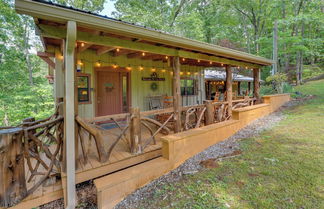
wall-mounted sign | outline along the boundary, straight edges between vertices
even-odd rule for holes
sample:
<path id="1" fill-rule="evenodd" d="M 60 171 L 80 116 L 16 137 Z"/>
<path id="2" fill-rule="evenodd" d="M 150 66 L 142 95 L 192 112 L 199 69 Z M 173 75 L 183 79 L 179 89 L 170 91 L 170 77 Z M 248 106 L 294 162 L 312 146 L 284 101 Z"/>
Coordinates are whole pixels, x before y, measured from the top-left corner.
<path id="1" fill-rule="evenodd" d="M 154 72 L 149 76 L 151 77 L 142 77 L 142 80 L 145 81 L 165 81 L 165 78 L 158 77 L 158 74 L 155 72 Z"/>

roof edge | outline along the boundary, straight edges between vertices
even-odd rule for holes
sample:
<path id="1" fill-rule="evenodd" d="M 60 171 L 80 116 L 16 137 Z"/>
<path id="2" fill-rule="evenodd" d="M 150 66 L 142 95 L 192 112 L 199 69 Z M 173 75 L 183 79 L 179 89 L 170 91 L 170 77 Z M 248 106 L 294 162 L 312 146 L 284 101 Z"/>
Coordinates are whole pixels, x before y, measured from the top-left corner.
<path id="1" fill-rule="evenodd" d="M 228 58 L 236 59 L 244 62 L 248 62 L 265 66 L 274 64 L 274 61 L 269 59 L 239 51 L 215 45 L 173 35 L 131 24 L 131 23 L 122 22 L 117 20 L 105 18 L 105 17 L 77 10 L 62 6 L 58 6 L 44 2 L 28 0 L 15 0 L 15 7 L 17 12 L 39 18 L 65 23 L 70 20 L 72 21 L 76 21 L 79 26 L 89 27 L 95 29 L 111 32 L 117 34 L 146 40 L 165 44 L 190 50 L 198 51 L 203 53 L 207 53 Z"/>

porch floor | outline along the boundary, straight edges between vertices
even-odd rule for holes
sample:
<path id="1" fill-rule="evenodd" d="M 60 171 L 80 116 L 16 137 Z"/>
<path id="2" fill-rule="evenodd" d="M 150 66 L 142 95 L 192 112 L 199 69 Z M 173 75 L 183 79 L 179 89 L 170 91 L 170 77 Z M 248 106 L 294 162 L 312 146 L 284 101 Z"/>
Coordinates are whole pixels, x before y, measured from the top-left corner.
<path id="1" fill-rule="evenodd" d="M 79 152 L 79 157 L 77 158 L 76 183 L 79 183 L 109 174 L 113 172 L 127 168 L 158 157 L 162 155 L 162 143 L 160 139 L 163 134 L 159 134 L 155 137 L 156 141 L 156 145 L 152 142 L 144 149 L 143 153 L 134 155 L 129 152 L 126 140 L 121 139 L 114 148 L 108 161 L 104 163 L 100 163 L 97 154 L 94 140 L 88 141 L 84 144 L 89 149 L 85 151 L 88 153 L 88 160 L 85 164 L 81 152 Z M 62 184 L 66 179 L 65 173 L 62 173 L 62 179 L 54 183 L 43 184 L 34 192 L 17 205 L 11 208 L 30 208 L 39 206 L 63 197 L 63 189 Z M 108 139 L 115 139 L 120 132 L 119 128 L 114 128 L 109 130 L 108 134 L 106 135 L 107 139 L 105 139 L 105 147 L 114 141 Z M 38 182 L 41 177 L 37 177 L 28 183 L 27 187 L 30 188 Z M 142 135 L 143 139 L 147 139 L 151 136 L 148 130 L 143 130 Z M 26 169 L 27 177 L 30 175 L 29 169 Z"/>

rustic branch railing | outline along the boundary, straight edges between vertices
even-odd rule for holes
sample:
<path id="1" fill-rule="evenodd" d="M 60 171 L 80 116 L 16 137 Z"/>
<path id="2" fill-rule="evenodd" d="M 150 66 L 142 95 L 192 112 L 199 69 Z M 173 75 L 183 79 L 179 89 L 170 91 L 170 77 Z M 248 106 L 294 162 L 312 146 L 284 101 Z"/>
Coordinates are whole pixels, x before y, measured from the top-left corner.
<path id="1" fill-rule="evenodd" d="M 38 189 L 43 184 L 48 180 L 60 176 L 61 170 L 61 162 L 63 158 L 63 117 L 59 115 L 59 107 L 63 104 L 59 104 L 56 109 L 55 114 L 46 119 L 36 121 L 32 118 L 25 119 L 23 123 L 14 128 L 1 129 L 0 140 L 0 180 L 1 184 L 0 191 L 0 207 L 9 207 L 16 204 Z M 26 171 L 25 165 L 28 167 Z"/>

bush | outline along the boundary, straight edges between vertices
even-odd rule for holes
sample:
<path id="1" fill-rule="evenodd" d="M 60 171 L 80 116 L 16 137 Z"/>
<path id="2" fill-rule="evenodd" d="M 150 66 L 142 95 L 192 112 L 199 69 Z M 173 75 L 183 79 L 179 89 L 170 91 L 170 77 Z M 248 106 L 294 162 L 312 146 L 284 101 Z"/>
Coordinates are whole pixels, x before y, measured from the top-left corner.
<path id="1" fill-rule="evenodd" d="M 277 93 L 283 93 L 284 91 L 284 84 L 287 80 L 287 75 L 283 73 L 277 73 L 274 75 L 270 76 L 266 78 L 266 80 L 268 83 L 272 83 Z"/>

